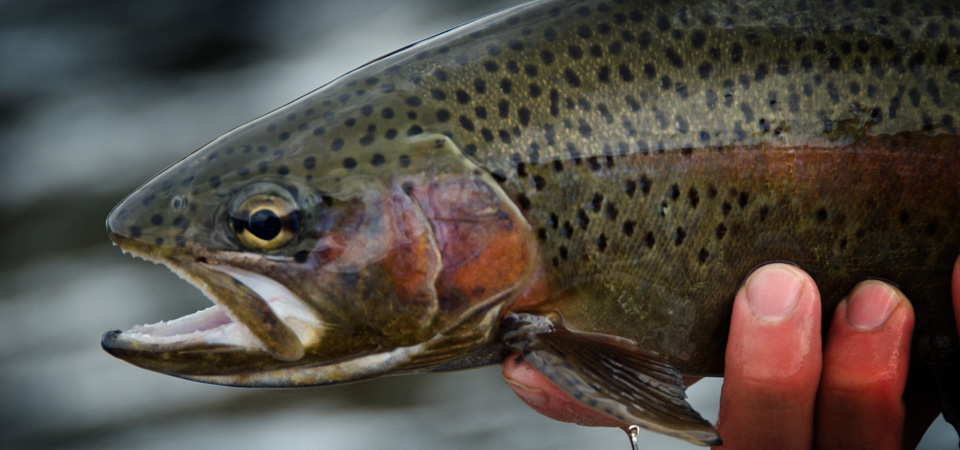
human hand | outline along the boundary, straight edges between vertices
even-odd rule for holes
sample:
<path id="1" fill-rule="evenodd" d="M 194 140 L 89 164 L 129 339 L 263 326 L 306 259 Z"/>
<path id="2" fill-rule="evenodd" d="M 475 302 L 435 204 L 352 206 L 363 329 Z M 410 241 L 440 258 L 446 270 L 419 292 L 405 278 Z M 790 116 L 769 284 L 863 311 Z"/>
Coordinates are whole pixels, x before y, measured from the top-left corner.
<path id="1" fill-rule="evenodd" d="M 783 264 L 771 264 L 757 270 L 747 278 L 735 299 L 726 355 L 726 371 L 717 426 L 726 448 L 849 448 L 852 443 L 864 448 L 913 448 L 937 413 L 936 404 L 903 401 L 906 380 L 914 318 L 911 305 L 898 289 L 873 279 L 859 284 L 836 309 L 825 346 L 821 346 L 819 293 L 813 280 L 798 268 Z M 505 360 L 503 377 L 520 398 L 538 412 L 557 420 L 591 426 L 625 426 L 607 416 L 586 407 L 560 390 L 515 354 Z M 960 259 L 953 273 L 953 311 L 960 311 Z"/>

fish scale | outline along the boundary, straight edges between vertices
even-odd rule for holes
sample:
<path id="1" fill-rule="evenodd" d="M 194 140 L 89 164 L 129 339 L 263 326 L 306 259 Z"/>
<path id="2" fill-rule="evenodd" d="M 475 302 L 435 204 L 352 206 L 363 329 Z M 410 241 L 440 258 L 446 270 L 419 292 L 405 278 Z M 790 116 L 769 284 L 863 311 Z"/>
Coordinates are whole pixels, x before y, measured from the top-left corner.
<path id="1" fill-rule="evenodd" d="M 204 382 L 248 386 L 322 385 L 396 373 L 461 369 L 500 361 L 508 350 L 523 352 L 534 366 L 582 403 L 626 422 L 702 444 L 720 443 L 716 431 L 684 401 L 680 375 L 721 375 L 734 292 L 753 268 L 772 260 L 793 261 L 812 275 L 821 290 L 826 321 L 842 295 L 865 277 L 879 277 L 898 283 L 914 306 L 916 326 L 911 356 L 947 381 L 960 355 L 956 326 L 950 310 L 950 272 L 960 244 L 960 142 L 954 116 L 960 108 L 960 22 L 952 2 L 846 1 L 584 1 L 544 0 L 509 9 L 396 51 L 217 139 L 163 172 L 120 203 L 106 221 L 112 239 L 126 251 L 166 265 L 205 291 L 217 305 L 198 315 L 103 335 L 104 349 L 142 367 Z M 960 401 L 946 384 L 940 393 L 948 406 Z"/>

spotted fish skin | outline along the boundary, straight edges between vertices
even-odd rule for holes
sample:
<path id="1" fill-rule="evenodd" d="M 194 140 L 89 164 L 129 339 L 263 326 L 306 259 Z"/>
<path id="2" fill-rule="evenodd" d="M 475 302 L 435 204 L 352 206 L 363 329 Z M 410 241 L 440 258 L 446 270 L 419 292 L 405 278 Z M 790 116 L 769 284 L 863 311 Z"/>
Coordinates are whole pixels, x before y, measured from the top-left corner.
<path id="1" fill-rule="evenodd" d="M 950 270 L 960 248 L 960 145 L 955 122 L 960 106 L 960 23 L 953 2 L 687 1 L 550 1 L 527 4 L 465 25 L 377 60 L 201 148 L 132 194 L 109 216 L 108 228 L 120 246 L 189 274 L 212 265 L 239 267 L 283 284 L 324 319 L 324 339 L 293 329 L 311 362 L 422 344 L 432 333 L 461 336 L 446 346 L 464 354 L 484 350 L 462 361 L 441 352 L 402 367 L 371 358 L 305 377 L 290 333 L 270 326 L 251 331 L 270 354 L 194 361 L 175 350 L 162 351 L 117 334 L 104 337 L 107 350 L 149 368 L 214 383 L 257 385 L 321 384 L 397 372 L 469 366 L 496 360 L 496 318 L 512 312 L 560 317 L 570 329 L 625 338 L 685 374 L 720 374 L 733 294 L 750 269 L 770 259 L 795 261 L 818 281 L 827 315 L 853 284 L 868 276 L 899 282 L 917 312 L 914 358 L 934 362 L 955 359 L 960 348 L 949 300 Z M 240 245 L 230 227 L 231 208 L 258 182 L 281 188 L 298 209 L 302 234 L 283 246 L 259 252 Z M 378 207 L 391 222 L 344 235 L 365 246 L 324 283 L 309 283 L 321 263 L 334 257 L 326 232 L 351 223 L 374 224 L 375 215 L 350 215 L 350 204 Z M 406 256 L 389 256 L 394 265 L 439 255 L 439 267 L 424 264 L 415 274 L 440 277 L 430 287 L 399 285 L 392 267 L 374 264 L 387 250 L 375 248 L 372 230 L 404 229 Z M 395 289 L 436 297 L 432 309 L 405 310 L 400 301 L 396 322 L 380 316 L 362 323 L 377 308 L 362 306 Z M 372 325 L 408 332 L 350 342 L 347 324 L 373 336 Z M 264 309 L 235 306 L 239 322 L 252 322 Z M 230 283 L 207 273 L 197 284 Z M 449 236 L 473 240 L 459 248 Z M 468 282 L 466 267 L 483 275 Z M 176 368 L 164 365 L 177 358 L 188 358 Z M 456 327 L 440 318 L 457 314 Z M 470 335 L 467 325 L 488 328 Z"/>

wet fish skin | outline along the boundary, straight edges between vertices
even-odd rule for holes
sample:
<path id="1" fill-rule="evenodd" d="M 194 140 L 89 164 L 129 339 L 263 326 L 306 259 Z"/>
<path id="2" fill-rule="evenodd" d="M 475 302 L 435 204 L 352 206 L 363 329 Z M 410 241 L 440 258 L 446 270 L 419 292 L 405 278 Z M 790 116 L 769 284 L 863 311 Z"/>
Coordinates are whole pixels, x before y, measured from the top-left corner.
<path id="1" fill-rule="evenodd" d="M 249 385 L 327 384 L 386 374 L 493 363 L 501 355 L 499 318 L 515 313 L 546 317 L 572 330 L 620 337 L 684 374 L 721 375 L 730 308 L 737 285 L 754 266 L 770 260 L 795 260 L 819 282 L 827 315 L 844 292 L 866 276 L 897 281 L 913 303 L 917 316 L 913 358 L 934 364 L 956 360 L 960 349 L 949 301 L 950 270 L 960 247 L 960 148 L 954 117 L 960 105 L 960 21 L 951 2 L 906 5 L 891 0 L 842 5 L 830 2 L 543 2 L 518 7 L 451 31 L 371 63 L 203 147 L 132 194 L 107 218 L 111 238 L 125 250 L 163 263 L 206 290 L 222 309 L 178 324 L 104 335 L 104 348 L 120 357 L 151 369 L 208 382 Z M 243 245 L 232 224 L 252 223 L 234 213 L 258 194 L 278 203 L 292 240 L 263 252 Z M 272 282 L 287 290 L 272 301 L 259 293 Z M 527 333 L 519 348 L 538 346 L 538 333 Z"/>

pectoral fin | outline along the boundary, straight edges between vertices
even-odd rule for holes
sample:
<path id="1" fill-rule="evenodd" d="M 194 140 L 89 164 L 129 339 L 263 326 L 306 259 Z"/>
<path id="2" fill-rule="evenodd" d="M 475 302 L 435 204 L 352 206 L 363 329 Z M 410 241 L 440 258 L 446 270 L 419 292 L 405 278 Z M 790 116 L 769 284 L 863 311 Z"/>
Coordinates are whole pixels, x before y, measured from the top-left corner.
<path id="1" fill-rule="evenodd" d="M 721 441 L 715 428 L 698 414 L 685 400 L 685 386 L 678 371 L 652 354 L 641 349 L 630 343 L 596 335 L 574 332 L 557 325 L 544 317 L 510 313 L 505 324 L 504 342 L 511 349 L 522 352 L 525 360 L 563 390 L 588 407 L 613 417 L 626 424 L 632 424 L 701 445 L 720 445 Z"/>

